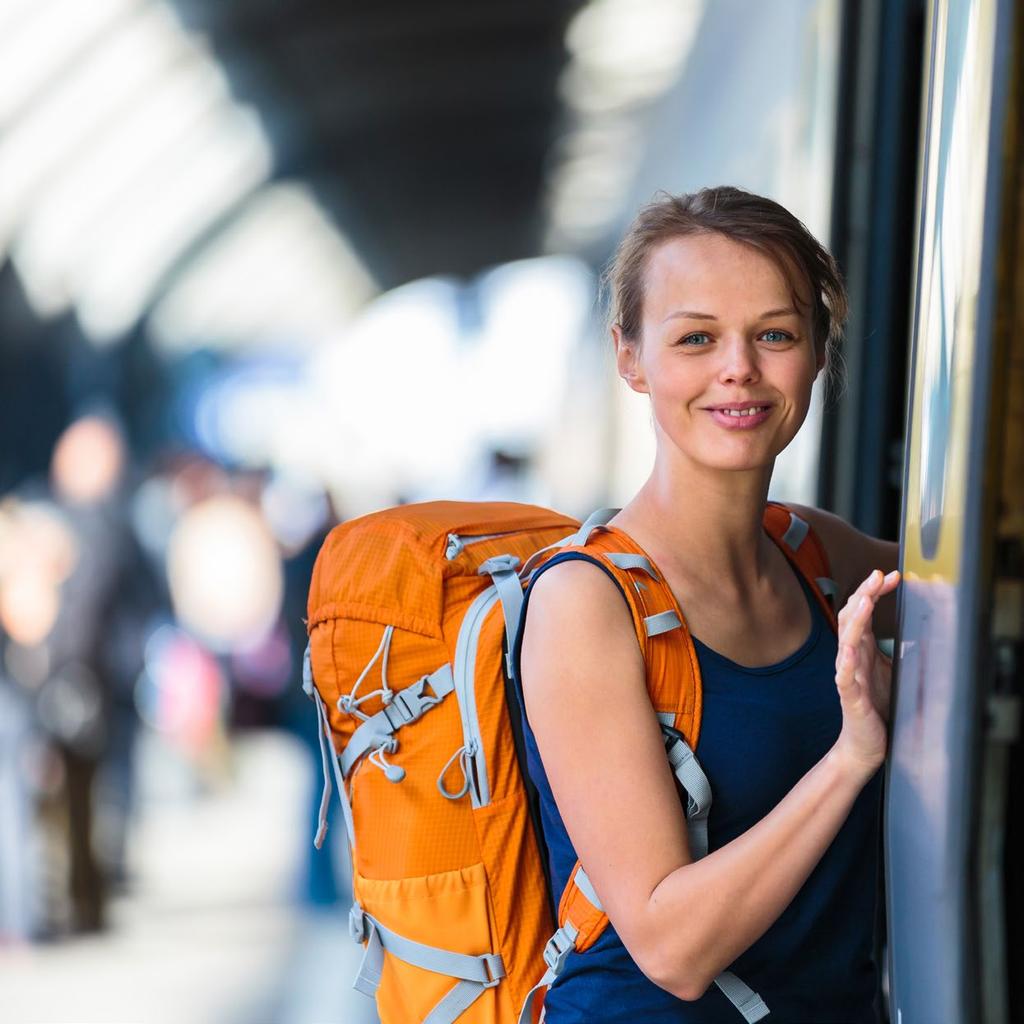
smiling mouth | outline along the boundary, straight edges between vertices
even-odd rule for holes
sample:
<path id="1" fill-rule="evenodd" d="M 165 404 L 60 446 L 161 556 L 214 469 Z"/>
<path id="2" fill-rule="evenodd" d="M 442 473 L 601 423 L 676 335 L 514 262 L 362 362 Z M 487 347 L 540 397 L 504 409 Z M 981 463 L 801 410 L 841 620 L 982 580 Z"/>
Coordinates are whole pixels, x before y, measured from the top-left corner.
<path id="1" fill-rule="evenodd" d="M 756 406 L 741 410 L 727 409 L 718 408 L 710 410 L 736 418 L 740 418 L 767 412 L 772 406 Z"/>

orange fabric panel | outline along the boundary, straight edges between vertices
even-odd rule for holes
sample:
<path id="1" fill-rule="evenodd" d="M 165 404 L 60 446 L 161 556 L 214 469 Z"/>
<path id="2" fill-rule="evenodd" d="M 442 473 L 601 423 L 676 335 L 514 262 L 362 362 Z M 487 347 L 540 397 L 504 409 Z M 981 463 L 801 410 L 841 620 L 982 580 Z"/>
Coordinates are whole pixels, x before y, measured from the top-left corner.
<path id="1" fill-rule="evenodd" d="M 459 870 L 391 881 L 378 881 L 355 875 L 353 892 L 364 911 L 404 937 L 452 952 L 477 955 L 499 951 L 487 891 L 487 875 L 481 863 Z M 410 1024 L 424 1019 L 438 1002 L 457 984 L 455 979 L 408 964 L 386 953 L 376 1000 L 381 1024 Z M 459 1017 L 459 1024 L 508 1024 L 516 1019 L 519 1006 L 513 1006 L 509 985 L 503 982 L 487 990 Z"/>
<path id="2" fill-rule="evenodd" d="M 548 903 L 544 869 L 529 815 L 525 792 L 520 781 L 515 792 L 474 811 L 483 862 L 490 882 L 489 890 L 497 937 L 508 972 L 508 987 L 512 1001 L 518 1010 L 530 989 L 545 972 L 541 955 L 544 945 L 555 929 Z"/>
<path id="3" fill-rule="evenodd" d="M 558 906 L 558 917 L 560 925 L 570 922 L 578 931 L 575 944 L 577 952 L 584 952 L 595 943 L 609 923 L 607 915 L 601 910 L 594 907 L 578 888 L 575 883 L 575 876 L 581 865 L 577 862 Z"/>

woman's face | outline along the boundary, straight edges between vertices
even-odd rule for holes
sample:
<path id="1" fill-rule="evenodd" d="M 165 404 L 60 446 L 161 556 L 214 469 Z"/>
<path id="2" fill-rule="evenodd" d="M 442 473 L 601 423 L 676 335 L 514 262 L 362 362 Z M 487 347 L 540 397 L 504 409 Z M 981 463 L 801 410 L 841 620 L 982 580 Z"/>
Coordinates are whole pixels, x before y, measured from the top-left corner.
<path id="1" fill-rule="evenodd" d="M 738 470 L 769 466 L 794 437 L 805 417 L 810 401 L 812 384 L 824 361 L 816 352 L 809 319 L 810 291 L 803 285 L 800 308 L 794 308 L 790 286 L 779 267 L 764 254 L 716 233 L 666 240 L 651 255 L 647 265 L 641 337 L 627 344 L 617 327 L 613 329 L 619 372 L 633 389 L 650 395 L 660 446 L 668 443 L 694 462 L 713 468 Z M 761 406 L 753 416 L 736 417 L 721 406 Z"/>

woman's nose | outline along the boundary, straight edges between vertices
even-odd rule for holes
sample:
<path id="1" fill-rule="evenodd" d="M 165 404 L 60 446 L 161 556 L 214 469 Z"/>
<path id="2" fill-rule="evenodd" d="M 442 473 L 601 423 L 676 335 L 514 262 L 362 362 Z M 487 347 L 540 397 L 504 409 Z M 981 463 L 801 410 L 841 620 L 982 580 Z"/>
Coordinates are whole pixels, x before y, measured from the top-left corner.
<path id="1" fill-rule="evenodd" d="M 720 350 L 723 354 L 723 361 L 720 373 L 720 380 L 724 382 L 743 383 L 758 379 L 759 375 L 756 347 L 745 338 L 734 338 L 726 342 Z"/>

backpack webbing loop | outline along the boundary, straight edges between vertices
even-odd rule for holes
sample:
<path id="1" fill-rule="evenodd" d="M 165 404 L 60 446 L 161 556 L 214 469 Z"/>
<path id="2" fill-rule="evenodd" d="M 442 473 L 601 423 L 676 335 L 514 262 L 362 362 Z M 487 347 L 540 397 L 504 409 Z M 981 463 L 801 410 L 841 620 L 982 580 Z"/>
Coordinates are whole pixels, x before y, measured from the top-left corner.
<path id="1" fill-rule="evenodd" d="M 673 608 L 665 611 L 645 617 L 643 621 L 647 636 L 654 637 L 679 627 L 683 624 Z"/>
<path id="2" fill-rule="evenodd" d="M 782 541 L 794 552 L 799 548 L 809 531 L 809 524 L 794 513 L 790 512 L 790 522 L 789 526 L 782 537 Z"/>
<path id="3" fill-rule="evenodd" d="M 327 712 L 319 693 L 314 688 L 312 694 L 315 705 L 317 720 L 317 728 L 323 778 L 323 786 L 318 816 L 318 823 L 314 844 L 317 849 L 321 848 L 328 827 L 327 816 L 332 789 L 331 776 L 333 775 L 337 786 L 350 847 L 353 851 L 355 847 L 355 833 L 351 809 L 340 770 L 339 760 L 333 746 Z"/>
<path id="4" fill-rule="evenodd" d="M 768 1015 L 770 1011 L 760 996 L 729 971 L 723 971 L 715 978 L 714 983 L 743 1016 L 747 1024 L 753 1024 Z"/>
<path id="5" fill-rule="evenodd" d="M 712 798 L 710 784 L 692 749 L 680 732 L 672 727 L 673 714 L 669 712 L 657 713 L 666 745 L 666 753 L 673 773 L 685 791 L 687 796 L 686 821 L 692 856 L 696 861 L 708 853 L 708 819 Z"/>
<path id="6" fill-rule="evenodd" d="M 373 998 L 380 983 L 385 952 L 411 965 L 456 979 L 458 983 L 433 1007 L 421 1024 L 452 1024 L 487 989 L 496 986 L 506 975 L 504 963 L 499 954 L 488 953 L 477 956 L 453 952 L 414 941 L 388 929 L 377 920 L 362 910 L 358 903 L 353 903 L 349 916 L 349 931 L 354 941 L 367 943 L 353 987 L 363 994 Z"/>

